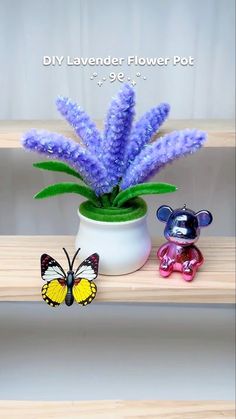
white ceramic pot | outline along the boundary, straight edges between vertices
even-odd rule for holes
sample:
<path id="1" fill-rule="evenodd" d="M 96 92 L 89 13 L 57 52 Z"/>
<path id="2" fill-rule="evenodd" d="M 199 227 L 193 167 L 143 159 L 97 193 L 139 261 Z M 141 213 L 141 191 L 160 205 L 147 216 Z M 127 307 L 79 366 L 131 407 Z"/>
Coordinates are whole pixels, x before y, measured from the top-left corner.
<path id="1" fill-rule="evenodd" d="M 151 240 L 147 228 L 146 215 L 134 220 L 121 222 L 112 222 L 96 221 L 86 217 L 78 211 L 80 221 L 78 233 L 76 239 L 76 249 L 80 247 L 79 259 L 84 259 L 94 252 L 98 253 L 100 257 L 99 272 L 105 275 L 120 275 L 130 273 L 135 271 L 142 267 L 148 259 L 151 249 Z"/>

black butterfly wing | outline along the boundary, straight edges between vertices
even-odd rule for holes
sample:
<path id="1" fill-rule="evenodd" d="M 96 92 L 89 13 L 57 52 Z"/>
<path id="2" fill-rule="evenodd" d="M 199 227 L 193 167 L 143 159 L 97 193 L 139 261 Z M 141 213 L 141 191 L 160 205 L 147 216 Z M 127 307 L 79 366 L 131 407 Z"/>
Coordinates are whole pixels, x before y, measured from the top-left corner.
<path id="1" fill-rule="evenodd" d="M 43 280 L 47 281 L 51 281 L 57 279 L 64 279 L 65 281 L 66 275 L 63 269 L 59 263 L 49 255 L 44 253 L 41 257 L 41 276 Z"/>

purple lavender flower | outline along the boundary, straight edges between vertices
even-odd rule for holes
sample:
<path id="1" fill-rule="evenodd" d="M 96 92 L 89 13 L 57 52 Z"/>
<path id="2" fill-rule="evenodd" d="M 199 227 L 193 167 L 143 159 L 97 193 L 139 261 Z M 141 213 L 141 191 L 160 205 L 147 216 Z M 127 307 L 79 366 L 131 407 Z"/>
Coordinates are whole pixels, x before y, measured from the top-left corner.
<path id="1" fill-rule="evenodd" d="M 123 88 L 119 93 L 117 98 L 113 100 L 109 109 L 105 126 L 103 142 L 103 151 L 102 160 L 107 170 L 108 180 L 111 186 L 117 185 L 125 169 L 124 160 L 125 152 L 134 114 L 134 91 L 131 86 L 125 84 Z"/>
<path id="2" fill-rule="evenodd" d="M 111 191 L 111 188 L 107 180 L 107 175 L 106 170 L 97 157 L 91 153 L 91 152 L 72 140 L 61 135 L 44 131 L 31 130 L 24 135 L 22 139 L 22 143 L 25 149 L 37 152 L 41 154 L 45 154 L 51 158 L 59 159 L 67 163 L 74 168 L 80 173 L 84 180 L 95 192 L 98 196 Z"/>
<path id="3" fill-rule="evenodd" d="M 73 167 L 80 173 L 84 181 L 93 189 L 97 196 L 108 194 L 113 191 L 111 195 L 103 198 L 109 205 L 119 187 L 124 190 L 132 186 L 146 181 L 160 170 L 167 164 L 180 157 L 194 152 L 202 146 L 206 137 L 205 133 L 195 130 L 188 130 L 171 133 L 149 144 L 150 140 L 169 114 L 169 105 L 164 103 L 150 110 L 131 129 L 134 113 L 134 89 L 128 85 L 124 85 L 118 95 L 112 102 L 107 115 L 103 136 L 101 136 L 95 125 L 83 110 L 67 98 L 59 97 L 56 102 L 58 110 L 72 126 L 83 142 L 84 146 L 70 139 L 58 134 L 33 130 L 25 134 L 23 138 L 23 145 L 26 149 L 44 154 L 49 157 L 61 160 Z M 116 185 L 117 189 L 113 190 Z"/>
<path id="4" fill-rule="evenodd" d="M 100 146 L 101 148 L 101 137 L 99 132 L 95 124 L 91 120 L 84 110 L 77 105 L 77 104 L 72 102 L 69 98 L 63 97 L 58 97 L 56 101 L 56 105 L 58 110 L 61 114 L 74 129 L 77 134 L 82 140 L 85 145 L 93 152 L 97 154 L 101 151 Z"/>
<path id="5" fill-rule="evenodd" d="M 121 189 L 126 189 L 133 185 L 144 182 L 161 170 L 165 165 L 180 157 L 194 152 L 201 148 L 206 139 L 206 135 L 204 132 L 196 130 L 185 130 L 183 131 L 176 131 L 156 140 L 155 142 L 145 147 L 136 157 L 127 170 L 121 182 Z"/>
<path id="6" fill-rule="evenodd" d="M 131 132 L 129 143 L 126 151 L 126 155 L 125 159 L 128 166 L 140 152 L 143 148 L 150 140 L 152 137 L 158 130 L 168 116 L 170 110 L 170 106 L 166 103 L 161 103 L 160 105 L 152 109 L 148 112 L 144 114 L 141 118 L 135 125 Z"/>

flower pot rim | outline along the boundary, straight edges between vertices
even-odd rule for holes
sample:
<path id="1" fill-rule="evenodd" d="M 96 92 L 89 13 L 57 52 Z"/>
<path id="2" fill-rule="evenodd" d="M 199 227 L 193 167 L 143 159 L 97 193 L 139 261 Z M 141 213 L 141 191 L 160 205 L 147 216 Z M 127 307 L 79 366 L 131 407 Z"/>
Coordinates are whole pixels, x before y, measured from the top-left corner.
<path id="1" fill-rule="evenodd" d="M 115 222 L 109 221 L 105 221 L 95 220 L 91 218 L 87 217 L 82 214 L 81 213 L 79 207 L 77 211 L 79 216 L 79 217 L 84 220 L 88 221 L 92 224 L 102 225 L 119 226 L 131 224 L 142 220 L 146 218 L 147 218 L 147 213 L 141 217 L 130 220 L 124 221 L 113 221 Z"/>
<path id="2" fill-rule="evenodd" d="M 92 221 L 100 225 L 102 224 L 107 225 L 126 225 L 146 217 L 147 213 L 147 205 L 145 201 L 141 198 L 134 198 L 126 207 L 118 208 L 100 208 L 96 207 L 89 201 L 85 201 L 81 203 L 78 209 L 78 214 L 84 219 Z"/>

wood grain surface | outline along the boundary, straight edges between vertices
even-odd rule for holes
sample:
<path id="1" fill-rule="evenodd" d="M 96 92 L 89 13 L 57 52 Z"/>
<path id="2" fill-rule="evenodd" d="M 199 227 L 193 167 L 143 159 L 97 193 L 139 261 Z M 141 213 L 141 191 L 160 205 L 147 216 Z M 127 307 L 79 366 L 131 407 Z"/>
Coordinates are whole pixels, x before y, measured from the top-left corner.
<path id="1" fill-rule="evenodd" d="M 6 419 L 23 419 L 62 418 L 73 419 L 77 418 L 86 419 L 123 419 L 136 418 L 155 419 L 159 418 L 164 419 L 210 419 L 235 418 L 234 411 L 234 403 L 229 401 L 126 401 L 79 401 L 67 402 L 23 401 L 0 401 L 0 417 Z"/>
<path id="2" fill-rule="evenodd" d="M 163 135 L 171 131 L 180 130 L 187 128 L 195 128 L 205 130 L 208 135 L 208 140 L 205 145 L 207 147 L 233 147 L 235 144 L 235 125 L 233 120 L 217 120 L 213 119 L 211 120 L 207 119 L 197 120 L 184 120 L 170 120 L 166 122 L 158 135 Z M 47 130 L 60 133 L 71 138 L 76 139 L 72 129 L 65 121 L 61 120 L 5 120 L 7 121 L 2 120 L 0 123 L 0 148 L 21 148 L 20 140 L 23 134 L 27 131 L 33 128 Z M 96 121 L 98 129 L 102 129 L 102 121 Z"/>
<path id="3" fill-rule="evenodd" d="M 159 276 L 156 254 L 157 247 L 164 239 L 159 239 L 153 249 L 149 259 L 142 269 L 132 274 L 119 276 L 99 276 L 96 281 L 98 288 L 96 301 L 117 302 L 151 302 L 190 303 L 233 303 L 235 299 L 235 279 L 234 274 L 235 270 L 234 251 L 235 245 L 234 238 L 228 237 L 202 237 L 199 241 L 199 245 L 205 257 L 205 262 L 199 271 L 194 281 L 186 283 L 179 273 L 174 273 L 167 280 Z M 67 263 L 61 247 L 65 246 L 69 252 L 74 253 L 74 237 L 70 236 L 0 236 L 0 301 L 41 301 L 41 289 L 43 282 L 40 276 L 40 255 L 45 252 L 56 258 L 63 266 Z"/>

